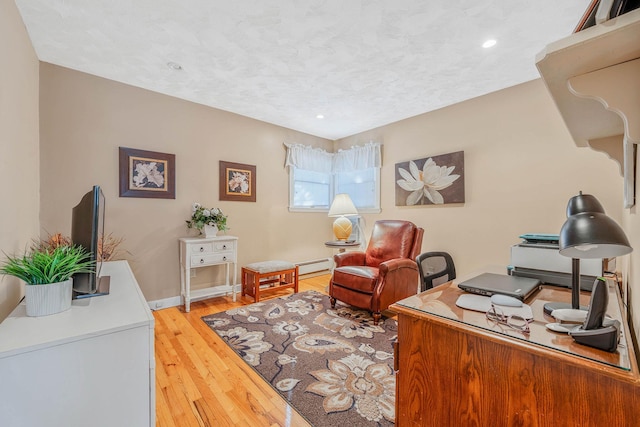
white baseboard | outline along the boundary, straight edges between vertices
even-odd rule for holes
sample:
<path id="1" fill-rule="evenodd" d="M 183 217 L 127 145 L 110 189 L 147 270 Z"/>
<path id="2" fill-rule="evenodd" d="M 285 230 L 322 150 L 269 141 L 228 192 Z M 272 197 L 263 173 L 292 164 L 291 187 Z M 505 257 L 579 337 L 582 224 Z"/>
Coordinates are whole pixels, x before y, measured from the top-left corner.
<path id="1" fill-rule="evenodd" d="M 173 297 L 167 298 L 159 300 L 149 301 L 148 300 L 148 304 L 151 310 L 156 310 L 171 307 L 178 306 L 182 304 L 182 300 L 181 296 L 175 296 Z"/>
<path id="2" fill-rule="evenodd" d="M 300 275 L 319 272 L 331 269 L 332 265 L 332 259 L 327 258 L 320 259 L 302 262 L 296 263 L 298 266 Z"/>
<path id="3" fill-rule="evenodd" d="M 149 306 L 152 311 L 172 307 L 179 306 L 183 304 L 182 296 L 178 295 L 173 297 L 162 299 L 160 300 L 148 301 Z M 225 289 L 221 289 L 220 295 L 212 295 L 215 296 L 220 296 L 228 294 L 231 289 L 230 287 L 225 287 Z M 235 284 L 236 295 L 239 297 L 241 289 L 241 284 Z M 190 300 L 193 301 L 197 300 L 197 298 Z"/>
<path id="4" fill-rule="evenodd" d="M 299 274 L 302 275 L 332 270 L 333 262 L 332 258 L 323 258 L 320 259 L 296 263 L 299 268 Z M 178 306 L 182 304 L 182 297 L 179 295 L 172 297 L 158 300 L 148 301 L 148 304 L 151 310 L 155 310 Z M 236 284 L 236 293 L 241 291 L 240 285 Z"/>

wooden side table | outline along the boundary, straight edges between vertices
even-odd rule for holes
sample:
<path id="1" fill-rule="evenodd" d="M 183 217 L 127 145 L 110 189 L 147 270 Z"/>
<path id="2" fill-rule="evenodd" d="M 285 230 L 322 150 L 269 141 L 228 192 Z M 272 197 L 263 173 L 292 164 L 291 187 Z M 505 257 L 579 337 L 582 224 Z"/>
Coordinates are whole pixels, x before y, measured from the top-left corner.
<path id="1" fill-rule="evenodd" d="M 265 262 L 258 262 L 242 267 L 241 272 L 241 286 L 242 290 L 241 295 L 249 295 L 254 297 L 254 302 L 259 302 L 261 292 L 268 291 L 279 289 L 292 288 L 294 293 L 298 293 L 299 277 L 299 270 L 298 266 L 292 263 L 284 261 L 267 261 Z"/>
<path id="2" fill-rule="evenodd" d="M 190 311 L 191 300 L 200 299 L 232 293 L 233 301 L 236 302 L 237 260 L 237 252 L 238 238 L 234 236 L 218 236 L 209 238 L 179 238 L 180 269 L 181 275 L 181 290 L 186 312 Z M 192 268 L 213 267 L 212 266 L 226 266 L 226 278 L 224 286 L 219 285 L 191 291 L 190 274 Z M 233 282 L 230 284 L 230 268 L 233 264 Z"/>

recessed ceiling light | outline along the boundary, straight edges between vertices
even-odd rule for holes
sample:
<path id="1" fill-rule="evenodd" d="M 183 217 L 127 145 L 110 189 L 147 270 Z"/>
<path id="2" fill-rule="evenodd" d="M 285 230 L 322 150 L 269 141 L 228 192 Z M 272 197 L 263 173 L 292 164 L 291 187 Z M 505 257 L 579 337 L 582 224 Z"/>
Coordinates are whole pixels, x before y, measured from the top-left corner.
<path id="1" fill-rule="evenodd" d="M 319 114 L 315 117 L 318 119 L 324 119 L 324 115 L 320 114 Z"/>
<path id="2" fill-rule="evenodd" d="M 489 48 L 495 46 L 497 42 L 495 39 L 488 39 L 490 40 L 486 40 L 482 45 L 483 48 Z"/>
<path id="3" fill-rule="evenodd" d="M 172 69 L 177 70 L 182 70 L 182 66 L 175 62 L 171 61 L 167 63 L 167 66 Z"/>

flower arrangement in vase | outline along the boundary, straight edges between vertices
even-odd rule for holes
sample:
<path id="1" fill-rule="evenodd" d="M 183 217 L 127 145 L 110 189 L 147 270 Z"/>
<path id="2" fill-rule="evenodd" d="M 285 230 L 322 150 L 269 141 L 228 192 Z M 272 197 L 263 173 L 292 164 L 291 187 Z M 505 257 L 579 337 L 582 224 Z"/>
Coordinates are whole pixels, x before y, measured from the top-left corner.
<path id="1" fill-rule="evenodd" d="M 205 237 L 213 237 L 219 231 L 223 231 L 227 230 L 227 216 L 218 208 L 210 208 L 212 209 L 204 208 L 199 202 L 194 202 L 192 209 L 192 218 L 186 221 L 188 228 L 196 228 L 202 234 L 204 229 L 205 233 Z"/>

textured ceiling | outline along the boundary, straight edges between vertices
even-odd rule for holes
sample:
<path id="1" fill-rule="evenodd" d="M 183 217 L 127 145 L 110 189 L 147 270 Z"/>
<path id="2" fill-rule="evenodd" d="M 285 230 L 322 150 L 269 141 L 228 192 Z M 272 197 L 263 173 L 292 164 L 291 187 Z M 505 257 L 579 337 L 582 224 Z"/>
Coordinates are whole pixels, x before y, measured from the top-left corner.
<path id="1" fill-rule="evenodd" d="M 591 0 L 354 0 L 179 0 L 15 0 L 40 60 L 239 114 L 332 140 L 347 136 L 538 78 L 534 56 L 549 43 L 570 34 Z M 480 46 L 488 37 L 498 40 L 494 48 L 484 49 Z M 180 63 L 182 71 L 167 67 L 167 62 Z"/>

